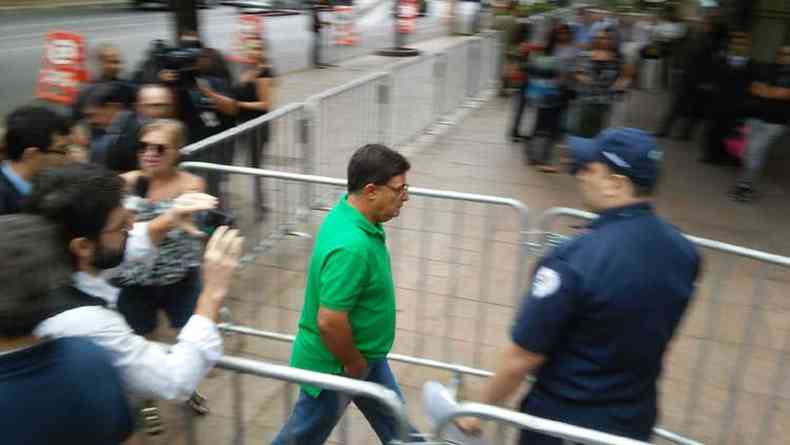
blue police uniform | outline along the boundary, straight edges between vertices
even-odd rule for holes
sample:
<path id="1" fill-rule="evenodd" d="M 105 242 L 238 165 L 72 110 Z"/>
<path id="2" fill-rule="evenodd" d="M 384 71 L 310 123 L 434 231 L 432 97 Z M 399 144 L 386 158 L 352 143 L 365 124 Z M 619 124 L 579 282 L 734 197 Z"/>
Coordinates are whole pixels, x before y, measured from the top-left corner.
<path id="1" fill-rule="evenodd" d="M 517 315 L 512 330 L 512 340 L 523 349 L 545 356 L 547 360 L 537 373 L 536 383 L 521 404 L 521 412 L 639 440 L 648 440 L 657 417 L 657 380 L 661 373 L 663 354 L 693 295 L 701 258 L 695 246 L 675 228 L 656 215 L 651 204 L 645 202 L 629 206 L 604 210 L 585 232 L 554 249 L 538 262 L 533 273 L 532 286 Z M 655 182 L 656 165 L 650 162 L 652 145 L 645 135 L 628 129 L 602 136 L 583 161 L 616 162 L 613 166 L 638 181 L 645 177 Z M 562 440 L 523 430 L 520 444 L 561 444 Z M 633 150 L 633 146 L 645 148 L 640 152 Z"/>

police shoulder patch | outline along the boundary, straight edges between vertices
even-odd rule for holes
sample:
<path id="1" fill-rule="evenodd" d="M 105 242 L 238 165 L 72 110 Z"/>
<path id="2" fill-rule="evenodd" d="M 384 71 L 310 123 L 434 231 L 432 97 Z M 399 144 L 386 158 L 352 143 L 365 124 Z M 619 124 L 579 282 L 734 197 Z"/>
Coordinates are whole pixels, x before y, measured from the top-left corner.
<path id="1" fill-rule="evenodd" d="M 559 273 L 553 269 L 543 266 L 538 269 L 534 276 L 531 291 L 531 295 L 537 298 L 543 298 L 552 295 L 560 289 L 562 283 Z"/>

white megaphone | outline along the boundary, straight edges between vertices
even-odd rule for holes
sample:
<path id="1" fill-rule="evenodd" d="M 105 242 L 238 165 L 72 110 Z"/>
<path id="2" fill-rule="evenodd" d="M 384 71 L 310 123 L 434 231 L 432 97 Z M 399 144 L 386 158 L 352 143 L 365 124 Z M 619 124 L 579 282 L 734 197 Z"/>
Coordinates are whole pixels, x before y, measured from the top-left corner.
<path id="1" fill-rule="evenodd" d="M 428 381 L 423 386 L 423 406 L 426 414 L 432 427 L 435 427 L 437 422 L 448 415 L 456 409 L 458 405 L 454 396 L 449 389 L 437 382 L 433 381 Z M 443 438 L 447 443 L 461 445 L 490 445 L 487 441 L 479 437 L 468 436 L 455 426 L 452 422 L 445 430 Z"/>

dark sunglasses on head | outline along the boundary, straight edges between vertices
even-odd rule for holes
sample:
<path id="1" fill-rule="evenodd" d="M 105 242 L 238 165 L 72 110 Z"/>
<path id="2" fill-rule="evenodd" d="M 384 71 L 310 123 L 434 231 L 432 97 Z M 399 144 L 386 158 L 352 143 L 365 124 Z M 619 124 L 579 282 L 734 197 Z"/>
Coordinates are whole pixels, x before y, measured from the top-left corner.
<path id="1" fill-rule="evenodd" d="M 154 149 L 157 153 L 157 154 L 161 155 L 165 153 L 165 151 L 169 148 L 165 145 L 161 144 L 144 144 L 140 146 L 139 151 L 140 152 L 142 153 L 146 151 L 150 148 Z"/>

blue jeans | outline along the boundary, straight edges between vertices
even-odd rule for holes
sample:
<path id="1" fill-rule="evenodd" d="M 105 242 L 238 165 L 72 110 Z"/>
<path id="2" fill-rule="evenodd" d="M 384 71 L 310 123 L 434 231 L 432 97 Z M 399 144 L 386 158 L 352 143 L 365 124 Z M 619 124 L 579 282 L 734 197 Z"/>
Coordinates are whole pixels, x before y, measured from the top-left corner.
<path id="1" fill-rule="evenodd" d="M 288 420 L 272 443 L 272 445 L 320 445 L 325 442 L 340 419 L 349 403 L 353 401 L 365 417 L 383 444 L 399 438 L 397 431 L 398 426 L 395 418 L 387 407 L 372 399 L 363 397 L 352 398 L 344 394 L 328 390 L 322 390 L 318 397 L 314 398 L 301 390 L 296 404 Z M 403 401 L 403 396 L 386 359 L 369 363 L 366 381 L 382 385 L 396 392 Z M 410 426 L 410 431 L 412 435 L 418 434 L 416 430 Z"/>
<path id="2" fill-rule="evenodd" d="M 758 119 L 749 119 L 747 122 L 750 128 L 750 132 L 748 136 L 747 149 L 743 159 L 744 163 L 744 168 L 738 180 L 738 186 L 752 188 L 763 168 L 770 148 L 783 134 L 787 129 L 786 125 L 769 123 Z"/>

